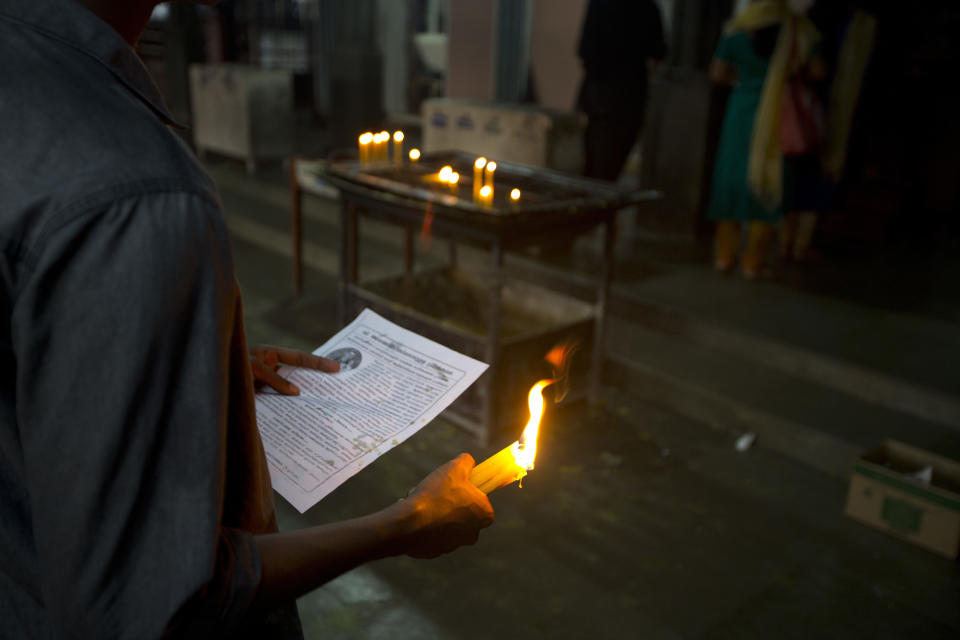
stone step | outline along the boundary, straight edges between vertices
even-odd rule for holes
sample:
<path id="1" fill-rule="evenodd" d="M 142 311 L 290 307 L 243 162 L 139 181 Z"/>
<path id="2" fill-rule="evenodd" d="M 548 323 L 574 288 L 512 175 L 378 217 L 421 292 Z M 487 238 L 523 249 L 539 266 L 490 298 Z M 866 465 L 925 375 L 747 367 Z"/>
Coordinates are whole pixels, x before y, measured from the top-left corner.
<path id="1" fill-rule="evenodd" d="M 953 457 L 960 457 L 960 435 L 949 427 L 871 403 L 800 376 L 791 375 L 729 352 L 649 330 L 636 324 L 615 318 L 610 323 L 607 346 L 608 362 L 604 381 L 644 400 L 734 435 L 755 433 L 758 443 L 836 477 L 845 477 L 858 453 L 889 437 Z"/>
<path id="2" fill-rule="evenodd" d="M 656 332 L 757 361 L 767 367 L 832 387 L 862 400 L 960 430 L 960 377 L 955 370 L 960 359 L 960 328 L 949 323 L 901 314 L 892 314 L 757 283 L 732 282 L 709 273 L 695 275 L 670 273 L 639 283 L 613 283 L 610 301 L 610 315 L 638 324 Z M 594 279 L 583 274 L 513 255 L 507 265 L 521 278 L 544 281 L 584 300 L 594 296 Z M 720 297 L 714 289 L 727 287 L 727 296 Z"/>

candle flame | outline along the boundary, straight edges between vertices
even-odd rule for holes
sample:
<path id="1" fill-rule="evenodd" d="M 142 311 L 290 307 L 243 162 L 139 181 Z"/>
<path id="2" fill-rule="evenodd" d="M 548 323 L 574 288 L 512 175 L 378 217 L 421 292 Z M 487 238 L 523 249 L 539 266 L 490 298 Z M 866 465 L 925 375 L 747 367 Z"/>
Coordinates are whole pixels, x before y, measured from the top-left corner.
<path id="1" fill-rule="evenodd" d="M 492 187 L 489 185 L 484 185 L 480 190 L 480 194 L 483 198 L 487 198 L 491 196 L 492 192 Z"/>
<path id="2" fill-rule="evenodd" d="M 521 192 L 519 189 L 515 188 L 513 189 L 512 189 L 510 193 L 510 197 L 512 201 L 517 201 L 519 200 L 521 196 Z"/>
<path id="3" fill-rule="evenodd" d="M 461 175 L 457 172 L 453 172 L 449 174 L 447 182 L 452 185 L 456 185 L 459 181 Z"/>
<path id="4" fill-rule="evenodd" d="M 439 180 L 443 182 L 448 182 L 452 176 L 453 170 L 451 166 L 448 165 L 441 168 L 439 172 Z"/>
<path id="5" fill-rule="evenodd" d="M 530 418 L 523 431 L 520 440 L 512 445 L 512 451 L 516 464 L 524 469 L 533 470 L 537 447 L 537 438 L 544 405 L 542 390 L 556 381 L 550 379 L 543 379 L 533 385 L 528 394 L 528 405 L 530 413 Z"/>
<path id="6" fill-rule="evenodd" d="M 394 132 L 393 136 L 393 140 L 398 143 L 403 141 L 404 139 L 404 134 L 403 132 L 398 130 Z"/>
<path id="7" fill-rule="evenodd" d="M 411 161 L 418 161 L 421 155 L 420 149 L 414 148 L 409 151 L 409 157 Z"/>
<path id="8" fill-rule="evenodd" d="M 370 132 L 365 132 L 359 136 L 358 140 L 361 145 L 366 145 L 372 143 L 374 140 L 374 134 Z"/>
<path id="9" fill-rule="evenodd" d="M 475 162 L 475 168 L 478 169 L 483 169 L 487 163 L 487 159 L 484 157 L 478 157 Z"/>
<path id="10" fill-rule="evenodd" d="M 497 169 L 497 163 L 494 161 L 490 161 L 486 163 L 485 171 L 492 173 Z"/>

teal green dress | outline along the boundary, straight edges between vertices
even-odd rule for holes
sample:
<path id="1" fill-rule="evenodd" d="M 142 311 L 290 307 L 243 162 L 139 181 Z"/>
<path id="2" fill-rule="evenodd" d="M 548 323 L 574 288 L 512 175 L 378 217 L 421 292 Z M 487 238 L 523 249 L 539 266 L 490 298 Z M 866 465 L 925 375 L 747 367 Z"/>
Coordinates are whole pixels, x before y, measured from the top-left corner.
<path id="1" fill-rule="evenodd" d="M 738 74 L 738 83 L 733 90 L 729 99 L 721 132 L 713 180 L 713 185 L 708 217 L 713 220 L 724 221 L 758 221 L 777 222 L 782 214 L 779 206 L 772 209 L 763 206 L 751 193 L 748 186 L 748 162 L 753 125 L 770 59 L 758 56 L 754 51 L 750 36 L 744 33 L 737 33 L 720 40 L 715 57 L 735 67 Z"/>

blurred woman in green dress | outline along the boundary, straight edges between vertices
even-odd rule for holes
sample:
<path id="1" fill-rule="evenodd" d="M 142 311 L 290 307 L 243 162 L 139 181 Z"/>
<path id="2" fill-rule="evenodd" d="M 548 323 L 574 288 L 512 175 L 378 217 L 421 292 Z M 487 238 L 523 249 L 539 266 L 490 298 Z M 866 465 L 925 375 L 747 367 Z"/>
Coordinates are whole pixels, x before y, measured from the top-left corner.
<path id="1" fill-rule="evenodd" d="M 740 259 L 742 274 L 748 278 L 755 278 L 762 273 L 764 260 L 773 234 L 773 226 L 781 216 L 783 164 L 780 146 L 780 119 L 781 99 L 786 81 L 813 61 L 820 35 L 810 21 L 793 13 L 784 0 L 758 0 L 741 12 L 727 25 L 710 68 L 710 77 L 713 82 L 732 86 L 719 144 L 708 218 L 717 221 L 715 267 L 722 272 L 733 268 L 740 252 L 741 224 L 748 225 L 747 243 Z"/>

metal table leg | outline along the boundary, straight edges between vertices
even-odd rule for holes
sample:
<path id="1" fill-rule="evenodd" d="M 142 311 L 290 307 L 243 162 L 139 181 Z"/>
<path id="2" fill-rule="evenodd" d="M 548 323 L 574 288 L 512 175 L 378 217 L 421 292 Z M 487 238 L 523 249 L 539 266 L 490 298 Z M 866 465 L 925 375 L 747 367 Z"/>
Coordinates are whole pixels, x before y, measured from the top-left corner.
<path id="1" fill-rule="evenodd" d="M 345 326 L 348 320 L 347 316 L 348 310 L 349 286 L 357 283 L 358 269 L 358 219 L 355 202 L 341 196 L 340 286 L 340 300 L 339 311 L 340 327 Z"/>
<path id="2" fill-rule="evenodd" d="M 492 247 L 491 254 L 491 276 L 487 342 L 486 347 L 486 359 L 489 367 L 485 375 L 486 379 L 485 385 L 486 395 L 483 411 L 483 430 L 482 439 L 484 445 L 488 445 L 496 427 L 497 410 L 496 383 L 498 376 L 500 349 L 501 315 L 501 293 L 503 280 L 503 253 L 499 242 L 495 242 Z"/>
<path id="3" fill-rule="evenodd" d="M 413 274 L 414 260 L 414 248 L 413 231 L 408 228 L 404 228 L 404 274 L 406 278 L 410 278 Z"/>
<path id="4" fill-rule="evenodd" d="M 589 399 L 591 404 L 599 404 L 602 388 L 602 372 L 604 356 L 605 334 L 605 319 L 609 293 L 609 288 L 612 276 L 614 257 L 615 231 L 615 219 L 612 215 L 605 223 L 603 257 L 595 307 L 595 326 L 592 365 L 590 376 Z"/>

